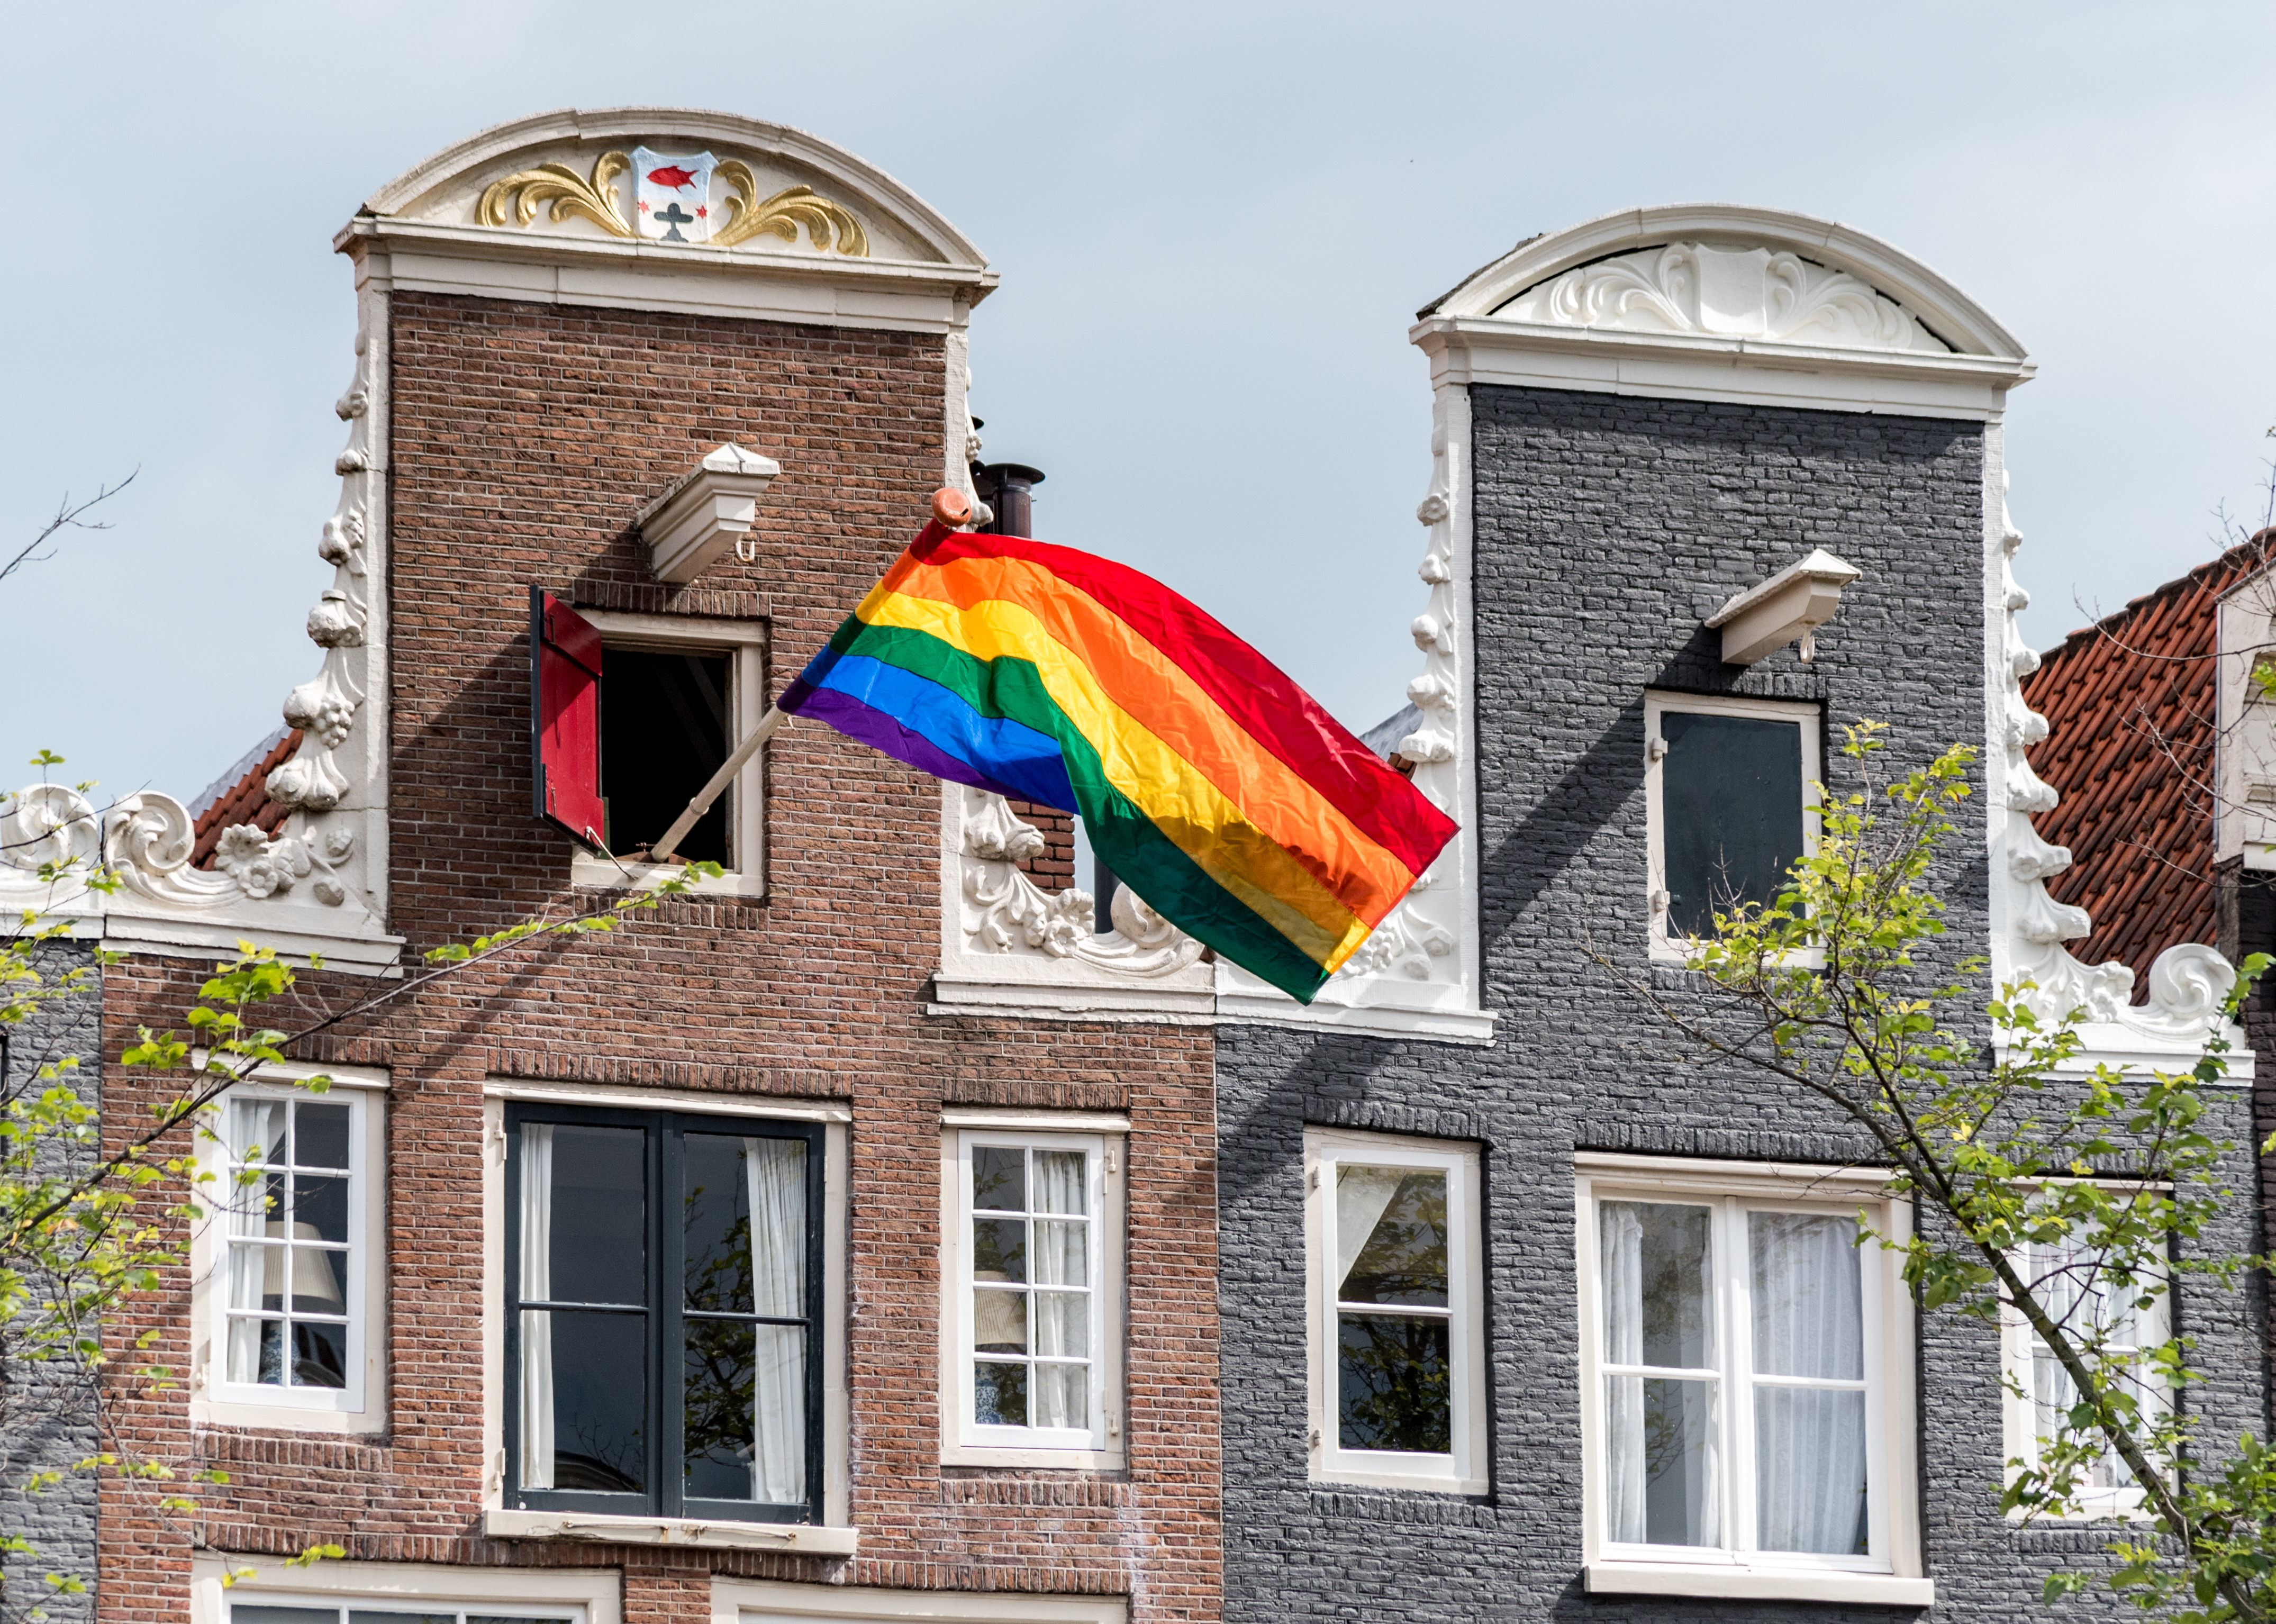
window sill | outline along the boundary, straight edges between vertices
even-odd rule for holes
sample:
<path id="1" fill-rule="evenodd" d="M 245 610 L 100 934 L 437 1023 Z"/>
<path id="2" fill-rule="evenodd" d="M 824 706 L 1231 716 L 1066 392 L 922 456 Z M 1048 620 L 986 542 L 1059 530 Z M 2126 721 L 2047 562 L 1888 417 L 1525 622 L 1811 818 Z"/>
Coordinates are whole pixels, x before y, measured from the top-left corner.
<path id="1" fill-rule="evenodd" d="M 573 856 L 571 881 L 573 887 L 617 891 L 653 890 L 669 877 L 677 877 L 687 872 L 681 863 L 618 862 L 580 849 Z M 688 894 L 695 896 L 763 897 L 767 892 L 762 877 L 729 871 L 716 879 L 697 879 Z"/>
<path id="2" fill-rule="evenodd" d="M 1127 1463 L 1121 1450 L 1023 1448 L 995 1446 L 947 1446 L 941 1450 L 940 1465 L 1024 1469 L 1121 1470 Z"/>
<path id="3" fill-rule="evenodd" d="M 587 1513 L 491 1508 L 484 1512 L 483 1530 L 488 1538 L 553 1540 L 785 1552 L 830 1556 L 852 1556 L 858 1546 L 859 1530 L 851 1527 L 639 1517 Z"/>
<path id="4" fill-rule="evenodd" d="M 1595 1561 L 1586 1566 L 1586 1588 L 1589 1593 L 1848 1603 L 1922 1608 L 1934 1605 L 1935 1589 L 1932 1579 L 1821 1569 L 1698 1565 L 1673 1563 Z"/>
<path id="5" fill-rule="evenodd" d="M 1479 1497 L 1488 1492 L 1491 1485 L 1483 1478 L 1460 1478 L 1451 1474 L 1438 1475 L 1415 1473 L 1373 1472 L 1362 1469 L 1321 1468 L 1316 1467 L 1309 1480 L 1310 1488 L 1327 1490 L 1344 1488 L 1422 1492 L 1451 1496 Z"/>

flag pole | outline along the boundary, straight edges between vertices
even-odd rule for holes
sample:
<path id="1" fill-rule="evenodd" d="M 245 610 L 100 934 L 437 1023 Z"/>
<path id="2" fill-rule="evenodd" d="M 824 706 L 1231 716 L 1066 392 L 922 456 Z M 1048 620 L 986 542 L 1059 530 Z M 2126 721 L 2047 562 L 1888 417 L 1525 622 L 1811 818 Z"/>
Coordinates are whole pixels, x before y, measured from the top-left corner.
<path id="1" fill-rule="evenodd" d="M 649 861 L 660 864 L 671 861 L 677 847 L 751 757 L 791 717 L 772 705 L 651 849 Z M 964 493 L 948 486 L 935 492 L 931 503 L 933 519 L 952 528 L 972 521 L 972 503 Z"/>

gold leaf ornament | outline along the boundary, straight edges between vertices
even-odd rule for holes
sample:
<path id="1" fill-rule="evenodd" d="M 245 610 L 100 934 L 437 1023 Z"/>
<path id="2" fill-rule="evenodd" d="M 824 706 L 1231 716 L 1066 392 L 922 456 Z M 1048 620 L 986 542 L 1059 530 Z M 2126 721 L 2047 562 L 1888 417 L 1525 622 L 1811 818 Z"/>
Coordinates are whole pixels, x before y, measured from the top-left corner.
<path id="1" fill-rule="evenodd" d="M 595 161 L 588 181 L 565 163 L 549 163 L 509 175 L 488 186 L 476 205 L 476 220 L 483 225 L 502 226 L 512 224 L 527 227 L 550 200 L 551 220 L 559 224 L 573 216 L 583 216 L 617 238 L 634 238 L 633 229 L 623 217 L 611 181 L 631 167 L 631 158 L 622 151 L 605 151 Z M 509 198 L 516 198 L 509 218 Z"/>
<path id="2" fill-rule="evenodd" d="M 757 201 L 757 180 L 748 166 L 737 159 L 720 162 L 715 171 L 736 194 L 725 201 L 725 219 L 709 240 L 717 246 L 730 247 L 765 231 L 794 245 L 801 224 L 816 248 L 850 257 L 869 257 L 869 245 L 862 227 L 848 209 L 803 185 L 793 186 Z"/>

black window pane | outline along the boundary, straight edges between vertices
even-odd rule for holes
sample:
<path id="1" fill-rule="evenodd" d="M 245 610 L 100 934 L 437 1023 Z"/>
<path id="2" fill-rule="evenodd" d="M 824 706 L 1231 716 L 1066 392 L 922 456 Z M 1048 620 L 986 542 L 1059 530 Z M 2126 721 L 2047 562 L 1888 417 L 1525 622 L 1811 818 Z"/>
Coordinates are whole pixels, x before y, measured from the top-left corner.
<path id="1" fill-rule="evenodd" d="M 974 1204 L 975 1209 L 1010 1211 L 1026 1210 L 1026 1151 L 1020 1148 L 979 1147 L 973 1150 Z"/>
<path id="2" fill-rule="evenodd" d="M 609 649 L 605 650 L 602 689 L 602 792 L 607 808 L 609 844 L 619 853 L 655 843 L 727 757 L 729 656 Z M 677 854 L 691 860 L 729 861 L 728 823 L 732 786 L 678 844 Z"/>
<path id="3" fill-rule="evenodd" d="M 558 1311 L 550 1315 L 555 1450 L 552 1485 L 555 1489 L 626 1492 L 645 1489 L 646 1340 L 649 1323 L 645 1315 Z"/>
<path id="4" fill-rule="evenodd" d="M 1354 1220 L 1363 1220 L 1368 1210 L 1382 1198 L 1379 1184 L 1397 1179 L 1392 1194 L 1369 1232 L 1338 1293 L 1342 1301 L 1445 1306 L 1448 1301 L 1447 1179 L 1443 1172 L 1416 1172 L 1400 1175 L 1393 1170 L 1347 1166 L 1339 1170 L 1339 1219 L 1348 1207 Z"/>
<path id="5" fill-rule="evenodd" d="M 1018 1282 L 1027 1279 L 1025 1248 L 1028 1231 L 1025 1219 L 982 1219 L 975 1220 L 973 1277 L 975 1280 Z"/>
<path id="6" fill-rule="evenodd" d="M 559 1124 L 552 1127 L 551 1190 L 550 1301 L 646 1304 L 645 1241 L 646 1135 L 639 1128 L 592 1127 Z"/>
<path id="7" fill-rule="evenodd" d="M 1712 932 L 1714 913 L 1741 900 L 1767 903 L 1776 893 L 1790 865 L 1802 854 L 1802 745 L 1800 724 L 1761 718 L 1670 711 L 1661 714 L 1658 725 L 1668 747 L 1661 764 L 1662 833 L 1670 935 L 1703 936 Z"/>
<path id="8" fill-rule="evenodd" d="M 240 1604 L 231 1606 L 230 1615 L 233 1624 L 338 1624 L 338 1611 L 333 1607 L 313 1608 L 246 1605 Z"/>
<path id="9" fill-rule="evenodd" d="M 459 1615 L 454 1612 L 424 1613 L 382 1612 L 357 1610 L 349 1613 L 349 1624 L 457 1624 Z M 532 1620 L 521 1620 L 515 1624 L 533 1624 Z"/>
<path id="10" fill-rule="evenodd" d="M 1339 1441 L 1344 1449 L 1446 1453 L 1452 1451 L 1450 1324 L 1445 1318 L 1349 1313 L 1339 1316 Z"/>
<path id="11" fill-rule="evenodd" d="M 683 1224 L 685 1235 L 684 1285 L 689 1309 L 724 1312 L 753 1312 L 748 1185 L 740 1136 L 689 1133 L 684 1139 Z"/>
<path id="12" fill-rule="evenodd" d="M 293 1353 L 292 1383 L 296 1385 L 336 1389 L 346 1386 L 346 1329 L 345 1325 L 294 1321 L 292 1329 Z"/>
<path id="13" fill-rule="evenodd" d="M 344 1244 L 347 1241 L 348 1180 L 302 1173 L 294 1175 L 292 1238 L 298 1240 L 318 1240 Z"/>
<path id="14" fill-rule="evenodd" d="M 975 1366 L 975 1420 L 979 1424 L 1028 1425 L 1028 1367 L 1023 1364 L 978 1362 Z"/>
<path id="15" fill-rule="evenodd" d="M 345 1170 L 348 1167 L 349 1132 L 352 1108 L 346 1104 L 300 1103 L 295 1113 L 293 1157 L 300 1165 Z"/>
<path id="16" fill-rule="evenodd" d="M 752 1460 L 755 1450 L 755 1372 L 757 1328 L 749 1323 L 728 1320 L 695 1320 L 688 1322 L 686 1337 L 683 1454 L 687 1495 L 696 1498 L 747 1499 L 753 1497 Z"/>

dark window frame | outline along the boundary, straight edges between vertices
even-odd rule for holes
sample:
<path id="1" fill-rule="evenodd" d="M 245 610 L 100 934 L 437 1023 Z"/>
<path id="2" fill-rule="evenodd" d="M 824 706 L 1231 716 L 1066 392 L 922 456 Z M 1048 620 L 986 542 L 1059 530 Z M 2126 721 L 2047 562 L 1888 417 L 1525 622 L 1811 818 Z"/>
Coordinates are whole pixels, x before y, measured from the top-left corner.
<path id="1" fill-rule="evenodd" d="M 825 1127 L 776 1119 L 584 1106 L 548 1102 L 507 1103 L 504 1257 L 505 1332 L 504 1411 L 505 1501 L 508 1507 L 651 1517 L 811 1524 L 820 1519 L 823 1467 L 823 1363 Z M 645 1491 L 639 1494 L 521 1487 L 520 1419 L 521 1373 L 521 1127 L 529 1122 L 645 1130 L 647 1292 Z M 678 1206 L 661 1196 L 682 1186 L 685 1135 L 690 1132 L 799 1140 L 806 1144 L 806 1499 L 794 1506 L 689 1497 L 684 1492 L 684 1226 L 664 1220 Z"/>

